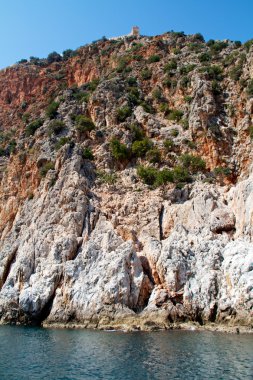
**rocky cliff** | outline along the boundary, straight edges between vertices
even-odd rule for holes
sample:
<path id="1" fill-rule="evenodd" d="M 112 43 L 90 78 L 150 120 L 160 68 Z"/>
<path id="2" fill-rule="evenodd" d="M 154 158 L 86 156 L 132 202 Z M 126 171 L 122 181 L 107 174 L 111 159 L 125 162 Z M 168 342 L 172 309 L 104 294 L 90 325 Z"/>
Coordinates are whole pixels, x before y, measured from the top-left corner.
<path id="1" fill-rule="evenodd" d="M 166 328 L 190 321 L 203 325 L 209 324 L 231 326 L 238 325 L 253 326 L 253 173 L 252 169 L 253 109 L 253 42 L 211 41 L 205 42 L 200 34 L 189 36 L 179 33 L 171 32 L 157 37 L 130 37 L 123 40 L 98 41 L 63 56 L 52 54 L 48 59 L 24 61 L 0 72 L 0 282 L 0 319 L 2 323 L 28 323 L 105 328 L 126 328 L 145 329 Z"/>

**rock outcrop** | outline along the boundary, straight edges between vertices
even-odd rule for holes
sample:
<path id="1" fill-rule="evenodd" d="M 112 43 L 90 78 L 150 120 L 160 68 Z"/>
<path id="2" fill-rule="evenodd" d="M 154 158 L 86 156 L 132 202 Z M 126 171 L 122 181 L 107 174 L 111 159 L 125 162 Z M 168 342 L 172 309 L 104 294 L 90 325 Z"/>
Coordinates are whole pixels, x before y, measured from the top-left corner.
<path id="1" fill-rule="evenodd" d="M 49 64 L 46 60 L 16 65 L 0 72 L 0 121 L 1 127 L 0 198 L 0 322 L 100 328 L 144 329 L 168 328 L 187 322 L 230 326 L 241 325 L 251 328 L 253 321 L 253 242 L 252 103 L 252 48 L 216 41 L 216 51 L 197 36 L 169 33 L 161 36 L 130 38 L 120 41 L 101 41 L 81 48 L 67 60 Z"/>

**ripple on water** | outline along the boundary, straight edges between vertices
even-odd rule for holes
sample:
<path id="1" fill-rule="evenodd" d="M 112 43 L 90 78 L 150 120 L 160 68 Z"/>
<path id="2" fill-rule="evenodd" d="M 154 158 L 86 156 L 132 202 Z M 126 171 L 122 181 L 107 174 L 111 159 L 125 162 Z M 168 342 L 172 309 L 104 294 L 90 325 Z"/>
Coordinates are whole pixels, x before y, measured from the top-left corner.
<path id="1" fill-rule="evenodd" d="M 177 379 L 181 380 L 200 379 L 234 379 L 253 379 L 253 335 L 238 335 L 207 332 L 185 331 L 173 331 L 149 333 L 138 332 L 134 333 L 108 332 L 81 330 L 62 330 L 1 326 L 0 331 L 0 380 L 35 380 L 39 379 L 60 380 L 91 380 L 95 379 L 112 380 L 154 380 Z"/>

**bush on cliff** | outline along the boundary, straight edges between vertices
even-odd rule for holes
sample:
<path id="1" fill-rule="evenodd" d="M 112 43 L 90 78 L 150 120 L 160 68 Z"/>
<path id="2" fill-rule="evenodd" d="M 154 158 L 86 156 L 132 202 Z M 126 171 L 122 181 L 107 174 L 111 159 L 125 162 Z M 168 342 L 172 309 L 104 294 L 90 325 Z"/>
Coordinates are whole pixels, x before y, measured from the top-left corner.
<path id="1" fill-rule="evenodd" d="M 132 152 L 135 157 L 144 157 L 148 151 L 152 148 L 153 144 L 152 141 L 147 138 L 143 138 L 145 139 L 139 141 L 135 141 L 132 145 Z"/>
<path id="2" fill-rule="evenodd" d="M 206 167 L 206 164 L 204 160 L 200 157 L 191 155 L 192 154 L 183 154 L 180 158 L 180 162 L 181 162 L 183 167 L 187 169 L 192 173 L 196 173 L 200 171 L 204 171 Z"/>
<path id="3" fill-rule="evenodd" d="M 130 153 L 126 145 L 120 142 L 118 139 L 114 138 L 113 138 L 110 143 L 110 148 L 113 158 L 114 158 L 118 161 L 122 161 L 127 159 L 130 157 Z"/>
<path id="4" fill-rule="evenodd" d="M 25 132 L 26 136 L 30 136 L 34 135 L 34 134 L 38 128 L 39 128 L 43 125 L 43 121 L 42 119 L 38 119 L 36 120 L 35 120 L 26 126 Z"/>
<path id="5" fill-rule="evenodd" d="M 77 130 L 81 133 L 83 133 L 88 132 L 94 129 L 95 129 L 95 125 L 91 119 L 92 118 L 87 117 L 83 115 L 77 115 L 75 118 L 75 126 Z"/>
<path id="6" fill-rule="evenodd" d="M 41 167 L 39 172 L 41 177 L 45 177 L 47 174 L 49 170 L 54 170 L 55 167 L 53 162 L 47 162 L 43 164 L 42 167 Z"/>
<path id="7" fill-rule="evenodd" d="M 50 103 L 46 109 L 46 116 L 51 119 L 55 118 L 57 114 L 57 112 L 60 104 L 61 103 L 57 102 L 54 101 Z"/>
<path id="8" fill-rule="evenodd" d="M 49 128 L 49 135 L 55 134 L 56 135 L 60 134 L 66 126 L 65 125 L 63 121 L 59 120 L 52 120 L 49 125 L 48 130 Z"/>
<path id="9" fill-rule="evenodd" d="M 131 108 L 128 106 L 124 106 L 122 107 L 118 109 L 117 109 L 116 113 L 117 121 L 121 123 L 122 122 L 124 122 L 130 115 L 131 117 L 132 112 Z"/>

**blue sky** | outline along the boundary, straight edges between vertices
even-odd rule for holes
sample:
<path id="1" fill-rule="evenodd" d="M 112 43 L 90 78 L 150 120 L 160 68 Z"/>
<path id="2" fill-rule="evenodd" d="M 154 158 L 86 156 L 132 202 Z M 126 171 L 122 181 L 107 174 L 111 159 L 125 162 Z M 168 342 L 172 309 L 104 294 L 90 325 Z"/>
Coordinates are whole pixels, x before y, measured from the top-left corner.
<path id="1" fill-rule="evenodd" d="M 183 31 L 188 34 L 201 32 L 207 40 L 211 38 L 218 39 L 228 39 L 245 41 L 253 37 L 253 0 L 106 0 L 0 0 L 0 68 L 10 65 L 23 58 L 28 58 L 32 56 L 45 57 L 54 50 L 60 53 L 64 50 L 69 48 L 73 49 L 104 36 L 110 37 L 128 33 L 134 24 L 140 26 L 142 34 L 149 35 L 160 34 L 170 30 Z"/>

